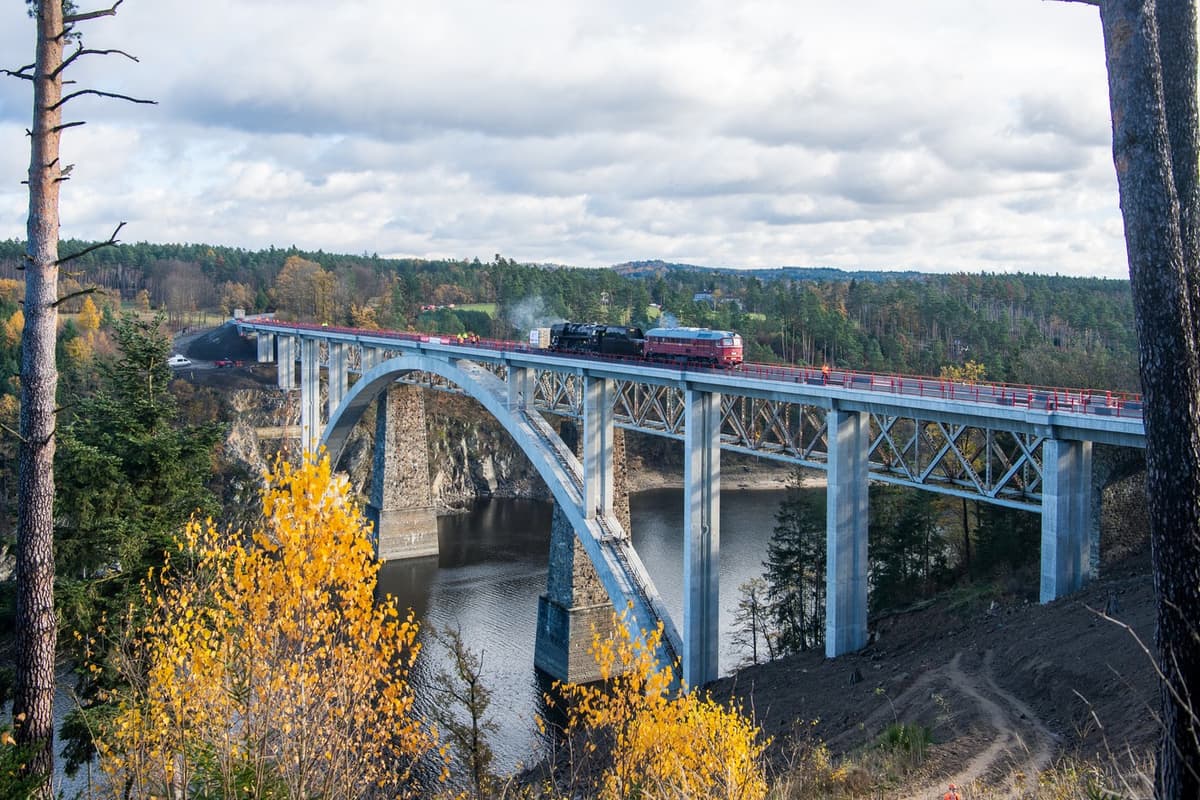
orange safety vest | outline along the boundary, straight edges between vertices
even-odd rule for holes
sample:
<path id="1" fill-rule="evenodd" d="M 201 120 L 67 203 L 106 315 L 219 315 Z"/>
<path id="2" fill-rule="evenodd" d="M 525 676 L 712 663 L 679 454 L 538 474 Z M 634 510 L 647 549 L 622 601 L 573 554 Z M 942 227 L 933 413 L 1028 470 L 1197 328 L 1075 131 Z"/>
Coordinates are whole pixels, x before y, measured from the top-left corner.
<path id="1" fill-rule="evenodd" d="M 944 794 L 943 800 L 961 800 L 961 797 L 957 791 L 951 790 Z"/>

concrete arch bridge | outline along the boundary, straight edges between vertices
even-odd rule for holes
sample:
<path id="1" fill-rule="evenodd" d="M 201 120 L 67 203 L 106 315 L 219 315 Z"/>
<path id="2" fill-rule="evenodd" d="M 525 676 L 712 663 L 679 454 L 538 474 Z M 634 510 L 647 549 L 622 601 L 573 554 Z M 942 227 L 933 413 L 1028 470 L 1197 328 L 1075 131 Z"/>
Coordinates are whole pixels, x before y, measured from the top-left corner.
<path id="1" fill-rule="evenodd" d="M 867 533 L 869 481 L 881 481 L 1038 512 L 1042 519 L 1040 600 L 1047 602 L 1079 589 L 1093 573 L 1098 551 L 1092 452 L 1094 443 L 1144 449 L 1140 398 L 1117 393 L 958 383 L 935 379 L 752 365 L 736 370 L 686 368 L 630 359 L 600 359 L 552 353 L 511 342 L 486 340 L 470 344 L 438 336 L 326 327 L 249 318 L 236 321 L 241 333 L 257 335 L 259 361 L 278 361 L 278 387 L 300 393 L 302 439 L 307 450 L 323 444 L 336 461 L 351 430 L 369 406 L 376 403 L 375 468 L 369 508 L 382 558 L 436 554 L 436 536 L 424 449 L 425 423 L 417 386 L 471 395 L 508 431 L 551 490 L 568 539 L 553 542 L 548 591 L 540 603 L 536 663 L 558 679 L 584 680 L 589 622 L 600 612 L 631 607 L 631 624 L 642 631 L 663 623 L 665 657 L 681 662 L 683 677 L 694 687 L 718 677 L 720 452 L 733 450 L 822 470 L 827 474 L 827 656 L 859 650 L 867 641 Z M 621 520 L 617 475 L 623 462 L 621 427 L 679 439 L 684 443 L 684 608 L 681 626 L 671 619 Z M 545 419 L 546 413 L 572 417 L 582 423 L 580 458 Z M 581 577 L 593 567 L 596 586 L 590 591 Z"/>

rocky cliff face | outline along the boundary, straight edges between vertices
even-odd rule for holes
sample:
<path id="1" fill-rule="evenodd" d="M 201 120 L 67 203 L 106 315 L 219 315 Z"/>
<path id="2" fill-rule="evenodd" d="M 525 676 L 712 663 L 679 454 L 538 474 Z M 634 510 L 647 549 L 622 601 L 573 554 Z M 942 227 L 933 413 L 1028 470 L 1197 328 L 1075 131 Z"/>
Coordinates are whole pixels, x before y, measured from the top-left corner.
<path id="1" fill-rule="evenodd" d="M 426 401 L 432 490 L 435 502 L 449 508 L 461 507 L 477 496 L 492 496 L 549 499 L 550 495 L 544 483 L 507 432 L 472 399 L 440 392 L 426 392 Z"/>
<path id="2" fill-rule="evenodd" d="M 447 509 L 463 508 L 475 497 L 492 496 L 549 499 L 550 492 L 506 431 L 472 399 L 442 392 L 424 392 L 431 487 L 435 505 Z M 297 453 L 296 430 L 299 420 L 298 397 L 286 397 L 276 389 L 246 390 L 231 392 L 232 425 L 224 447 L 226 458 L 260 475 L 280 451 L 291 457 Z M 349 474 L 353 490 L 364 500 L 370 486 L 375 415 L 374 407 L 368 410 L 348 440 L 338 466 Z"/>

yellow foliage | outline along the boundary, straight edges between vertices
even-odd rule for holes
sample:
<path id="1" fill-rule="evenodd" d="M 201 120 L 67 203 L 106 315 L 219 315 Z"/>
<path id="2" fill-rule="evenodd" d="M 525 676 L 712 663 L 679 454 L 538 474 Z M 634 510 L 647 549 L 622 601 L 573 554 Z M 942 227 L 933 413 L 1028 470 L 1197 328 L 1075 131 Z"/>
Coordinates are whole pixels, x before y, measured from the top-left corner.
<path id="1" fill-rule="evenodd" d="M 89 340 L 82 337 L 76 337 L 67 341 L 64 346 L 64 352 L 71 363 L 77 366 L 82 366 L 91 360 L 94 352 L 93 347 Z"/>
<path id="2" fill-rule="evenodd" d="M 17 302 L 23 295 L 25 289 L 23 281 L 19 281 L 11 279 L 0 279 L 0 298 L 13 302 Z"/>
<path id="3" fill-rule="evenodd" d="M 263 489 L 264 523 L 250 534 L 217 530 L 211 521 L 189 523 L 179 544 L 191 567 L 184 571 L 169 564 L 142 584 L 150 619 L 134 633 L 130 665 L 144 665 L 127 676 L 132 687 L 116 698 L 119 711 L 98 737 L 101 765 L 114 797 L 131 785 L 134 797 L 172 796 L 174 787 L 187 787 L 187 796 L 357 798 L 387 786 L 390 794 L 406 792 L 415 760 L 436 749 L 436 731 L 425 731 L 415 713 L 408 677 L 419 651 L 413 615 L 401 616 L 392 597 L 377 605 L 374 595 L 378 562 L 374 559 L 367 522 L 349 497 L 345 479 L 332 474 L 327 456 L 294 466 L 278 460 Z"/>
<path id="4" fill-rule="evenodd" d="M 98 330 L 101 322 L 101 315 L 96 305 L 91 296 L 86 296 L 83 301 L 80 310 L 78 320 L 79 326 L 82 331 L 90 333 Z"/>
<path id="5" fill-rule="evenodd" d="M 635 639 L 626 628 L 627 612 L 617 619 L 613 634 L 605 639 L 595 634 L 591 649 L 606 685 L 556 684 L 567 704 L 567 732 L 587 734 L 591 750 L 599 740 L 611 748 L 611 762 L 591 788 L 602 798 L 665 798 L 692 797 L 753 799 L 767 796 L 763 757 L 767 743 L 758 727 L 735 706 L 723 707 L 704 694 L 672 691 L 673 673 L 670 667 L 660 668 L 656 655 L 662 636 L 662 626 Z"/>
<path id="6" fill-rule="evenodd" d="M 941 379 L 970 384 L 974 384 L 984 380 L 986 376 L 986 366 L 973 360 L 968 360 L 963 366 L 942 366 L 940 374 Z"/>
<path id="7" fill-rule="evenodd" d="M 24 324 L 24 318 L 23 311 L 18 307 L 4 324 L 4 334 L 6 342 L 11 346 L 17 345 L 20 341 L 22 337 Z"/>

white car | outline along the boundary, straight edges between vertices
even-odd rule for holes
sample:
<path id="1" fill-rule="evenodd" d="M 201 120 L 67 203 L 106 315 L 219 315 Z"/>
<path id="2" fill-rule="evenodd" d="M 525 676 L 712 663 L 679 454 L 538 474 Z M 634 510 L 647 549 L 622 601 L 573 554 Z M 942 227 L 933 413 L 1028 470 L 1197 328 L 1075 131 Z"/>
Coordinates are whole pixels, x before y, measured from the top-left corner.
<path id="1" fill-rule="evenodd" d="M 167 359 L 167 363 L 169 367 L 175 368 L 191 366 L 192 364 L 191 360 L 184 356 L 179 354 L 174 354 Z"/>

